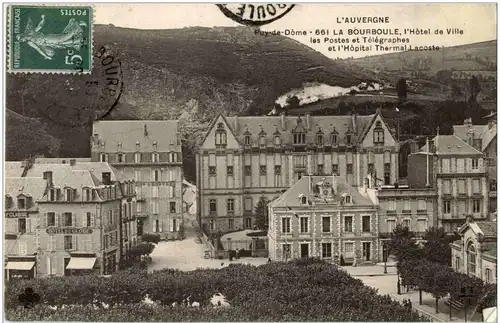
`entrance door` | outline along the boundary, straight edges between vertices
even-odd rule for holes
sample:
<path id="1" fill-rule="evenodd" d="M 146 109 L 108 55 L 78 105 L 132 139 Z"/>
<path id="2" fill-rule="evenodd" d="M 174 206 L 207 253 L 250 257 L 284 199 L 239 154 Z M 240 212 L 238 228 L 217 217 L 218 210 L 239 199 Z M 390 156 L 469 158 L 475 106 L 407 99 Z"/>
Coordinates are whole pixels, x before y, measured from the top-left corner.
<path id="1" fill-rule="evenodd" d="M 309 257 L 309 244 L 301 244 L 301 256 L 302 258 L 306 258 Z"/>
<path id="2" fill-rule="evenodd" d="M 371 242 L 363 242 L 362 246 L 363 250 L 363 260 L 366 261 L 370 261 L 371 255 L 370 250 L 371 252 Z"/>
<path id="3" fill-rule="evenodd" d="M 71 269 L 67 269 L 67 267 L 69 263 L 71 258 L 64 258 L 64 276 L 71 276 Z"/>

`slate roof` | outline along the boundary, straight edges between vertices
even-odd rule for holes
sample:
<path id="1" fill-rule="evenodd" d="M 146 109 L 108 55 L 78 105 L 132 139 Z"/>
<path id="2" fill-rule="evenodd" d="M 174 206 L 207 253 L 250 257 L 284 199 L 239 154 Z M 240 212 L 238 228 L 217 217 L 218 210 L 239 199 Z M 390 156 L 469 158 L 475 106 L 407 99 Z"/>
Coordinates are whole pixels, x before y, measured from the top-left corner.
<path id="1" fill-rule="evenodd" d="M 488 125 L 457 125 L 453 126 L 454 134 L 460 138 L 467 143 L 469 130 L 474 134 L 474 138 L 481 139 L 481 151 L 485 152 L 484 151 L 497 135 L 497 129 L 496 124 L 493 124 L 490 130 Z"/>
<path id="2" fill-rule="evenodd" d="M 331 145 L 330 138 L 330 133 L 337 132 L 337 144 L 344 144 L 346 135 L 348 131 L 351 135 L 351 143 L 354 145 L 362 140 L 379 113 L 362 116 L 345 115 L 343 116 L 309 116 L 310 126 L 307 125 L 307 116 L 242 116 L 224 117 L 224 119 L 239 142 L 243 144 L 245 135 L 249 134 L 251 139 L 251 143 L 257 143 L 262 134 L 266 138 L 267 144 L 273 144 L 275 135 L 279 135 L 281 139 L 282 144 L 293 144 L 293 132 L 300 130 L 307 130 L 306 137 L 306 143 L 315 143 L 317 134 L 322 131 L 325 145 Z M 207 134 L 211 131 L 219 117 L 217 117 L 209 128 Z M 282 129 L 282 117 L 286 126 Z"/>
<path id="3" fill-rule="evenodd" d="M 476 223 L 485 236 L 497 236 L 497 222 L 491 221 L 478 221 L 474 222 Z"/>
<path id="4" fill-rule="evenodd" d="M 10 162 L 5 162 L 4 167 L 4 176 L 7 177 L 20 177 L 23 172 L 24 168 L 23 166 L 23 162 L 19 161 L 8 161 Z"/>
<path id="5" fill-rule="evenodd" d="M 437 135 L 430 141 L 434 142 L 435 150 L 436 155 L 473 155 L 482 156 L 482 153 L 461 139 L 455 135 Z M 427 144 L 425 144 L 420 150 L 421 154 L 427 152 Z"/>
<path id="6" fill-rule="evenodd" d="M 334 189 L 334 198 L 331 203 L 337 203 L 341 201 L 343 195 L 347 194 L 351 196 L 353 201 L 353 205 L 358 205 L 375 206 L 369 196 L 364 196 L 356 189 L 351 186 L 343 179 L 336 176 L 334 182 L 332 176 L 304 176 L 279 197 L 271 202 L 269 203 L 273 207 L 297 207 L 302 206 L 299 196 L 304 195 L 309 197 L 312 201 L 323 204 L 327 204 L 327 202 L 321 198 L 314 196 L 313 190 L 310 187 L 310 179 L 312 186 L 319 184 L 323 181 L 326 181 L 330 183 L 335 182 L 336 189 Z"/>
<path id="7" fill-rule="evenodd" d="M 14 203 L 11 203 L 8 209 L 13 211 L 17 210 L 17 203 L 15 202 L 17 197 L 22 194 L 26 195 L 32 198 L 32 201 L 35 202 L 43 197 L 45 193 L 46 187 L 46 182 L 43 178 L 23 177 L 19 177 L 15 178 L 11 177 L 6 177 L 4 180 L 4 189 L 5 195 L 9 195 L 13 200 Z M 31 208 L 36 208 L 36 205 L 33 203 Z"/>
<path id="8" fill-rule="evenodd" d="M 491 242 L 489 243 L 482 243 L 481 246 L 483 254 L 487 255 L 491 257 L 497 258 L 497 243 L 495 242 Z"/>
<path id="9" fill-rule="evenodd" d="M 140 143 L 140 151 L 153 151 L 153 143 L 156 142 L 158 152 L 181 152 L 181 145 L 177 135 L 178 131 L 178 120 L 123 120 L 121 121 L 98 121 L 93 124 L 93 137 L 94 143 L 100 145 L 101 141 L 105 143 L 103 152 L 117 152 L 119 141 L 121 144 L 121 152 L 136 152 L 136 143 Z"/>

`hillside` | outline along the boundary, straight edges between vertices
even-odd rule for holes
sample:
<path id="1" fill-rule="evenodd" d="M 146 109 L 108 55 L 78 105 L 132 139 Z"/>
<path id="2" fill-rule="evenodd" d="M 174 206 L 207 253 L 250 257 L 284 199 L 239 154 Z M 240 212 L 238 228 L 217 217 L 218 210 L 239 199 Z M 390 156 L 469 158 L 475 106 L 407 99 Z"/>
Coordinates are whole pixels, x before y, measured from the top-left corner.
<path id="1" fill-rule="evenodd" d="M 257 36 L 249 27 L 224 28 L 188 28 L 172 30 L 140 30 L 115 27 L 111 25 L 96 25 L 94 49 L 105 46 L 122 64 L 124 91 L 117 105 L 108 118 L 115 119 L 163 119 L 178 118 L 183 114 L 188 130 L 183 132 L 191 143 L 200 132 L 193 133 L 191 129 L 203 129 L 211 118 L 221 111 L 231 114 L 265 113 L 278 97 L 294 88 L 300 88 L 305 82 L 319 82 L 331 85 L 348 87 L 367 80 L 367 76 L 342 67 L 323 55 L 300 43 L 282 36 Z M 88 106 L 102 110 L 113 104 L 110 99 L 102 100 L 89 93 L 89 84 L 96 81 L 97 69 L 104 70 L 99 60 L 95 60 L 93 75 L 8 75 L 7 108 L 23 117 L 37 118 L 53 138 L 61 140 L 61 146 L 58 154 L 62 157 L 84 157 L 89 155 L 90 125 L 74 124 L 70 127 L 54 122 L 54 117 L 72 117 L 85 107 L 92 118 Z M 39 149 L 34 141 L 32 147 L 15 154 L 7 150 L 7 159 L 17 158 L 21 155 L 28 156 Z M 7 142 L 15 139 L 7 126 Z M 48 118 L 44 110 L 59 111 Z M 101 77 L 99 81 L 101 86 L 107 81 Z"/>

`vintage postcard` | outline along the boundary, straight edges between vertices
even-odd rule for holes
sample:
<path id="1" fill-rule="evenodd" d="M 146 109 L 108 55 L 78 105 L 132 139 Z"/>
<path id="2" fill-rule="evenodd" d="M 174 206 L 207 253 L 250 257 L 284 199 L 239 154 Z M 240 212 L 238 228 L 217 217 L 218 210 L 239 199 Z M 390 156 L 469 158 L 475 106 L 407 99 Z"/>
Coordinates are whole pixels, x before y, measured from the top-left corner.
<path id="1" fill-rule="evenodd" d="M 497 321 L 497 3 L 241 4 L 94 3 L 18 4 L 4 5 L 5 141 L 4 180 L 4 317 L 9 321 L 88 321 L 93 322 L 236 321 L 483 322 Z"/>

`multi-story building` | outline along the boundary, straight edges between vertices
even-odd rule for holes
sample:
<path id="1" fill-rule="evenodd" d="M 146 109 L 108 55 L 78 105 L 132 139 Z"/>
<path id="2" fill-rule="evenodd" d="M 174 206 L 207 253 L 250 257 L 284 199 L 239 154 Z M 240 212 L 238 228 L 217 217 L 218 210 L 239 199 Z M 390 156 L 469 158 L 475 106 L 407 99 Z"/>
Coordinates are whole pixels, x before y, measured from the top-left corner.
<path id="1" fill-rule="evenodd" d="M 487 283 L 496 283 L 497 279 L 497 221 L 474 221 L 470 216 L 464 225 L 458 231 L 462 238 L 456 241 L 451 244 L 452 254 L 452 267 L 457 271 L 478 277 Z"/>
<path id="2" fill-rule="evenodd" d="M 99 121 L 94 123 L 91 141 L 91 157 L 92 161 L 108 162 L 123 173 L 127 177 L 132 179 L 136 182 L 137 206 L 137 214 L 139 218 L 138 231 L 139 236 L 146 232 L 159 234 L 163 239 L 177 236 L 183 220 L 183 191 L 182 148 L 178 133 L 178 121 L 152 121 L 148 120 L 134 121 L 128 120 L 126 121 Z"/>
<path id="3" fill-rule="evenodd" d="M 305 175 L 335 175 L 354 187 L 364 186 L 364 178 L 369 174 L 373 174 L 385 184 L 393 184 L 398 178 L 398 156 L 399 146 L 378 111 L 374 115 L 362 116 L 355 115 L 345 116 L 301 116 L 225 117 L 220 115 L 214 119 L 199 147 L 196 158 L 197 180 L 199 191 L 198 215 L 200 224 L 212 231 L 226 231 L 235 229 L 252 227 L 254 223 L 254 208 L 261 196 L 271 200 L 280 195 Z"/>
<path id="4" fill-rule="evenodd" d="M 467 215 L 472 215 L 477 219 L 487 219 L 489 215 L 489 192 L 488 177 L 482 153 L 455 135 L 437 135 L 416 153 L 409 156 L 408 173 L 408 185 L 412 188 L 421 188 L 432 187 L 437 193 L 437 225 L 444 228 L 448 232 L 452 232 L 464 223 Z"/>
<path id="5" fill-rule="evenodd" d="M 430 227 L 437 226 L 436 208 L 437 206 L 437 192 L 430 187 L 426 188 L 413 188 L 406 186 L 395 187 L 380 187 L 377 191 L 376 197 L 378 201 L 379 211 L 379 231 L 381 239 L 379 249 L 381 252 L 380 257 L 385 259 L 389 253 L 384 242 L 388 240 L 389 235 L 395 228 L 398 224 L 408 227 L 411 231 L 415 233 L 417 238 L 422 238 L 426 230 Z"/>
<path id="6" fill-rule="evenodd" d="M 268 237 L 270 258 L 279 261 L 304 257 L 318 257 L 339 263 L 341 256 L 346 263 L 352 263 L 356 257 L 358 263 L 378 261 L 378 234 L 379 220 L 377 208 L 368 194 L 351 186 L 344 178 L 337 176 L 303 176 L 288 190 L 268 205 L 269 211 L 269 224 Z"/>
<path id="7" fill-rule="evenodd" d="M 136 243 L 135 200 L 134 182 L 128 180 L 106 163 L 77 163 L 71 160 L 69 164 L 39 164 L 30 162 L 23 165 L 22 175 L 11 180 L 43 182 L 43 194 L 35 199 L 17 195 L 15 204 L 12 196 L 6 196 L 6 233 L 13 238 L 6 243 L 8 250 L 18 250 L 18 256 L 27 256 L 35 248 L 35 271 L 37 276 L 62 275 L 76 275 L 90 273 L 110 274 L 118 269 L 119 262 L 128 249 Z M 9 218 L 9 213 L 14 205 L 18 210 L 20 205 L 35 210 L 35 204 L 37 213 L 30 214 L 30 221 L 17 218 Z M 19 188 L 28 192 L 32 189 L 38 192 L 38 186 L 31 188 Z M 34 246 L 22 241 L 34 239 Z M 16 174 L 15 167 L 8 167 Z"/>
<path id="8" fill-rule="evenodd" d="M 465 120 L 463 125 L 457 125 L 453 126 L 454 134 L 484 154 L 485 166 L 487 170 L 490 189 L 490 213 L 496 212 L 497 206 L 497 129 L 496 120 L 497 114 L 494 112 L 485 117 L 488 121 L 488 125 L 473 125 L 470 118 Z"/>

